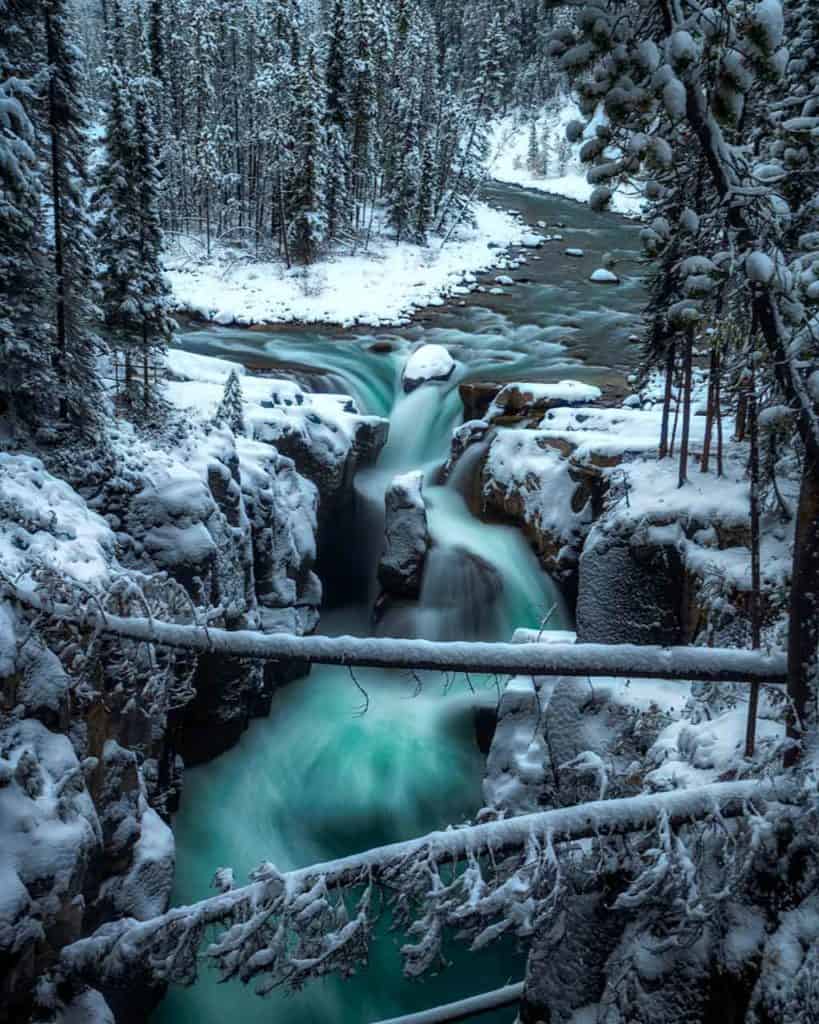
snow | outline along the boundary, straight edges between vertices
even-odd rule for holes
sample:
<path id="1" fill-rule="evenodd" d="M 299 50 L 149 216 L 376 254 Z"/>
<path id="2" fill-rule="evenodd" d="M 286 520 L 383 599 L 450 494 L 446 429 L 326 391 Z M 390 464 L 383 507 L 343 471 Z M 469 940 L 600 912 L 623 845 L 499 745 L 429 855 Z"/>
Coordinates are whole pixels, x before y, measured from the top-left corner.
<path id="1" fill-rule="evenodd" d="M 773 278 L 775 271 L 775 267 L 772 259 L 765 253 L 761 251 L 754 251 L 747 256 L 745 263 L 745 267 L 748 278 L 752 283 L 766 285 L 770 283 Z"/>
<path id="2" fill-rule="evenodd" d="M 599 399 L 603 393 L 598 387 L 574 380 L 565 380 L 554 383 L 513 383 L 504 385 L 490 405 L 485 418 L 490 422 L 500 416 L 530 414 L 537 411 L 544 412 L 549 408 L 563 404 L 570 405 L 578 405 L 593 402 Z"/>
<path id="3" fill-rule="evenodd" d="M 115 545 L 115 539 L 106 521 L 90 510 L 84 501 L 68 484 L 49 473 L 40 460 L 33 457 L 0 452 L 0 504 L 5 512 L 0 524 L 0 568 L 10 577 L 39 565 L 84 584 L 92 584 L 107 577 Z"/>
<path id="4" fill-rule="evenodd" d="M 428 381 L 447 380 L 454 371 L 456 365 L 455 361 L 445 347 L 439 344 L 425 344 L 416 349 L 410 356 L 405 365 L 402 377 L 405 391 L 410 391 Z"/>
<path id="5" fill-rule="evenodd" d="M 534 190 L 565 197 L 583 203 L 588 203 L 595 186 L 586 181 L 586 166 L 580 163 L 578 154 L 583 143 L 594 136 L 596 127 L 605 121 L 602 111 L 598 111 L 577 142 L 571 143 L 571 155 L 564 174 L 558 174 L 554 161 L 548 176 L 532 172 L 527 166 L 530 125 L 530 118 L 518 112 L 499 117 L 492 126 L 490 167 L 491 173 L 496 180 Z M 563 137 L 568 124 L 582 117 L 578 105 L 569 97 L 563 96 L 558 99 L 559 106 L 555 110 L 547 109 L 541 112 L 537 119 L 537 134 L 540 139 L 545 127 L 550 126 L 553 147 Z M 632 216 L 641 213 L 642 197 L 619 188 L 615 193 L 609 208 L 615 212 Z"/>
<path id="6" fill-rule="evenodd" d="M 604 268 L 599 268 L 590 275 L 590 281 L 597 283 L 611 283 L 618 284 L 620 280 L 618 276 L 612 272 Z"/>
<path id="7" fill-rule="evenodd" d="M 581 258 L 585 256 L 585 250 L 578 248 L 568 248 L 564 250 L 566 256 L 577 258 Z"/>
<path id="8" fill-rule="evenodd" d="M 295 433 L 312 438 L 311 446 L 331 461 L 340 463 L 349 453 L 359 429 L 364 425 L 381 423 L 380 418 L 360 415 L 352 398 L 347 395 L 315 394 L 304 391 L 293 381 L 249 374 L 239 363 L 172 349 L 167 354 L 167 368 L 173 379 L 166 383 L 166 397 L 177 407 L 191 412 L 204 420 L 211 420 L 223 396 L 224 384 L 232 369 L 240 374 L 245 426 L 250 436 L 269 445 L 281 438 Z M 454 362 L 442 346 L 428 346 L 434 349 L 441 348 L 446 358 L 437 353 L 430 354 L 431 369 L 439 368 L 448 360 L 454 368 Z M 426 357 L 419 357 L 420 365 Z"/>
<path id="9" fill-rule="evenodd" d="M 476 226 L 460 228 L 444 245 L 439 237 L 432 237 L 428 247 L 404 242 L 397 244 L 387 236 L 375 236 L 367 252 L 339 253 L 311 267 L 288 270 L 279 262 L 255 262 L 239 250 L 216 246 L 210 259 L 178 248 L 166 255 L 165 267 L 177 310 L 223 324 L 275 323 L 296 321 L 337 323 L 346 326 L 355 324 L 380 325 L 406 323 L 414 310 L 441 303 L 463 286 L 466 275 L 497 266 L 509 245 L 532 244 L 531 233 L 514 217 L 480 202 L 475 207 Z"/>

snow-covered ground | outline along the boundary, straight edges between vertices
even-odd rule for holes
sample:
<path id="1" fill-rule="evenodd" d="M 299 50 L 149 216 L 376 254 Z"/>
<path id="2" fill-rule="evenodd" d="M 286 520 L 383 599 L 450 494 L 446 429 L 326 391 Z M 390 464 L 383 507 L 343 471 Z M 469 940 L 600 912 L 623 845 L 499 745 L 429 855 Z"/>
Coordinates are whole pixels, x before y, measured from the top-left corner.
<path id="1" fill-rule="evenodd" d="M 476 226 L 458 229 L 446 243 L 433 235 L 427 247 L 407 242 L 397 243 L 387 236 L 375 236 L 366 251 L 336 255 L 307 268 L 295 267 L 288 271 L 282 262 L 255 262 L 235 248 L 216 246 L 210 259 L 206 259 L 198 242 L 179 243 L 166 257 L 166 270 L 178 311 L 191 313 L 222 324 L 278 323 L 295 321 L 377 326 L 407 323 L 414 310 L 440 304 L 453 295 L 464 294 L 474 286 L 474 274 L 501 264 L 503 251 L 511 245 L 524 244 L 531 234 L 518 218 L 480 202 L 475 208 Z"/>
<path id="2" fill-rule="evenodd" d="M 575 102 L 570 97 L 563 97 L 557 110 L 545 109 L 536 117 L 536 135 L 540 147 L 546 134 L 549 142 L 548 173 L 540 173 L 529 168 L 528 163 L 532 119 L 517 112 L 496 120 L 492 130 L 490 168 L 492 176 L 499 181 L 569 198 L 581 202 L 587 202 L 594 188 L 586 180 L 586 169 L 579 161 L 579 151 L 583 141 L 592 135 L 601 118 L 597 114 L 586 130 L 582 141 L 568 146 L 568 154 L 564 167 L 558 157 L 558 148 L 565 135 L 566 126 L 573 120 L 584 120 Z M 610 209 L 631 216 L 639 214 L 642 204 L 642 197 L 620 190 L 615 193 Z"/>

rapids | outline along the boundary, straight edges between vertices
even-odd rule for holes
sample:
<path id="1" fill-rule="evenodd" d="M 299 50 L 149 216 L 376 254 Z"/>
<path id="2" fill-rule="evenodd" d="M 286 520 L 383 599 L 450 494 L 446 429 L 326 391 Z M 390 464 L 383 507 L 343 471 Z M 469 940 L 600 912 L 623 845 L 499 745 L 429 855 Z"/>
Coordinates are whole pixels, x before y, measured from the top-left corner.
<path id="1" fill-rule="evenodd" d="M 594 214 L 573 202 L 494 185 L 489 193 L 495 202 L 521 211 L 527 222 L 561 223 L 564 241 L 550 244 L 515 275 L 529 279 L 504 295 L 472 294 L 465 303 L 424 312 L 410 328 L 361 333 L 292 325 L 264 332 L 211 328 L 192 331 L 181 338 L 188 350 L 237 359 L 257 367 L 295 366 L 320 389 L 353 393 L 362 411 L 390 417 L 390 438 L 376 465 L 356 477 L 356 534 L 348 539 L 367 587 L 323 614 L 319 632 L 419 636 L 435 639 L 509 639 L 515 626 L 537 626 L 549 614 L 549 628 L 566 627 L 569 618 L 560 596 L 517 529 L 475 520 L 460 492 L 457 472 L 445 487 L 435 483 L 454 429 L 464 417 L 457 386 L 466 381 L 557 380 L 570 376 L 617 390 L 635 359 L 629 336 L 638 326 L 644 294 L 634 250 L 638 248 L 635 226 L 614 216 Z M 475 695 L 461 679 L 450 685 L 427 672 L 423 692 L 414 696 L 412 680 L 386 672 L 356 672 L 371 699 L 367 715 L 358 714 L 361 697 L 344 669 L 316 666 L 310 676 L 277 692 L 269 718 L 254 721 L 238 745 L 215 761 L 187 772 L 182 807 L 174 822 L 178 856 L 174 903 L 188 903 L 207 895 L 215 868 L 230 864 L 240 880 L 263 859 L 285 870 L 471 819 L 480 808 L 483 761 L 475 736 L 475 708 L 496 706 L 495 681 L 474 679 Z M 172 990 L 153 1017 L 154 1024 L 257 1024 L 364 1024 L 498 987 L 523 976 L 524 958 L 509 942 L 470 955 L 453 946 L 450 967 L 418 984 L 402 980 L 398 950 L 402 940 L 382 925 L 368 968 L 351 980 L 323 979 L 293 997 L 281 992 L 263 1000 L 237 983 L 220 986 L 206 970 L 192 990 Z M 382 541 L 384 490 L 394 474 L 422 468 L 432 547 L 419 603 L 395 606 L 373 627 L 372 608 L 377 592 L 375 571 Z M 399 377 L 412 342 L 443 343 L 459 363 L 451 380 L 403 394 Z M 605 251 L 616 254 L 623 283 L 612 289 L 586 281 Z M 561 250 L 575 244 L 590 253 L 584 262 L 564 258 Z M 490 1024 L 512 1021 L 514 1010 L 482 1016 Z M 392 351 L 371 351 L 374 341 L 388 342 Z"/>

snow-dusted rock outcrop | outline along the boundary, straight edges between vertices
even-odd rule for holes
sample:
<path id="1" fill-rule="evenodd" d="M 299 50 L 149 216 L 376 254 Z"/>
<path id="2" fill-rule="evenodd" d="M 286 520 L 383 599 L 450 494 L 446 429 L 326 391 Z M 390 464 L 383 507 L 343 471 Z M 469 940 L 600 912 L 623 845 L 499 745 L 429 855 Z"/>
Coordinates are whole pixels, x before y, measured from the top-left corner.
<path id="1" fill-rule="evenodd" d="M 455 361 L 448 351 L 444 346 L 436 344 L 427 344 L 421 346 L 411 354 L 404 367 L 402 378 L 404 392 L 410 392 L 425 383 L 432 381 L 441 381 L 449 379 L 455 368 Z"/>
<path id="2" fill-rule="evenodd" d="M 385 546 L 378 565 L 378 580 L 384 592 L 394 597 L 417 598 L 420 592 L 424 566 L 430 542 L 425 504 L 423 494 L 423 472 L 419 470 L 402 475 L 393 479 L 385 494 Z"/>
<path id="3" fill-rule="evenodd" d="M 336 515 L 340 506 L 351 497 L 352 480 L 358 468 L 374 461 L 387 439 L 388 421 L 380 417 L 362 415 L 351 396 L 308 393 L 292 381 L 249 374 L 241 364 L 174 350 L 168 353 L 168 368 L 174 379 L 168 383 L 168 396 L 179 409 L 189 410 L 206 420 L 213 416 L 222 397 L 225 382 L 232 370 L 240 378 L 247 434 L 252 439 L 275 448 L 278 453 L 292 459 L 298 472 L 317 487 L 319 498 L 319 515 L 323 522 Z"/>
<path id="4" fill-rule="evenodd" d="M 679 489 L 677 459 L 657 460 L 660 409 L 644 408 L 559 407 L 550 410 L 529 429 L 497 429 L 482 467 L 482 498 L 484 510 L 516 522 L 526 532 L 547 571 L 554 575 L 570 594 L 578 594 L 577 625 L 580 640 L 594 642 L 686 642 L 709 630 L 718 629 L 726 642 L 746 642 L 731 626 L 747 617 L 736 613 L 748 599 L 750 562 L 748 523 L 748 496 L 744 450 L 727 448 L 723 478 L 691 468 L 689 485 Z M 763 536 L 764 589 L 771 594 L 788 571 L 788 531 L 780 525 Z M 691 447 L 696 452 L 701 444 L 705 417 L 694 416 L 691 427 Z"/>
<path id="5" fill-rule="evenodd" d="M 80 635 L 38 636 L 11 605 L 0 600 L 0 833 L 20 836 L 20 843 L 0 841 L 0 960 L 3 964 L 0 999 L 16 1019 L 27 1019 L 35 983 L 63 946 L 115 916 L 148 917 L 165 910 L 173 882 L 174 839 L 164 819 L 178 802 L 183 768 L 233 744 L 252 715 L 265 711 L 274 684 L 291 669 L 249 667 L 239 660 L 205 655 L 192 662 L 162 650 L 154 659 L 146 645 Z M 0 453 L 0 572 L 68 595 L 78 585 L 119 611 L 150 608 L 158 616 L 189 622 L 194 607 L 213 624 L 303 633 L 315 627 L 322 595 L 315 564 L 318 491 L 274 445 L 215 428 L 193 415 L 159 446 L 121 421 L 109 428 L 105 472 L 78 470 L 75 486 L 53 474 L 38 458 Z M 68 1021 L 92 1007 L 100 1020 L 106 1019 L 105 1001 L 94 992 L 74 992 L 55 997 L 54 1010 Z M 146 1018 L 151 1009 L 151 993 L 137 977 L 123 999 Z"/>
<path id="6" fill-rule="evenodd" d="M 574 380 L 566 380 L 554 383 L 512 383 L 504 386 L 492 402 L 485 417 L 491 423 L 505 418 L 515 420 L 531 417 L 540 418 L 552 409 L 568 406 L 577 406 L 589 404 L 600 399 L 602 394 L 598 387 Z"/>

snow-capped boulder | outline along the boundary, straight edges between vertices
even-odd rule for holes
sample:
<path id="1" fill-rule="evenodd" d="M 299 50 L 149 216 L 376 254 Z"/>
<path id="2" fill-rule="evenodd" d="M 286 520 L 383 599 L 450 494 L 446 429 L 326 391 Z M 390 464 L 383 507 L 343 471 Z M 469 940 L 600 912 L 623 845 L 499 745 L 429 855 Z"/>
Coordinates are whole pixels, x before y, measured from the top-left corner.
<path id="1" fill-rule="evenodd" d="M 564 250 L 565 255 L 574 258 L 581 258 L 585 256 L 585 251 L 580 248 L 568 248 Z"/>
<path id="2" fill-rule="evenodd" d="M 498 275 L 494 278 L 497 284 L 503 286 L 510 286 L 514 284 L 514 280 L 510 276 L 506 275 Z"/>
<path id="3" fill-rule="evenodd" d="M 385 494 L 385 546 L 378 567 L 378 578 L 384 592 L 396 597 L 415 598 L 419 596 L 424 566 L 430 542 L 425 504 L 423 496 L 423 473 L 419 470 L 395 477 Z"/>
<path id="4" fill-rule="evenodd" d="M 553 383 L 513 383 L 504 386 L 497 395 L 487 411 L 485 418 L 490 422 L 502 418 L 520 419 L 526 417 L 543 416 L 548 410 L 564 406 L 574 406 L 586 404 L 598 400 L 602 393 L 598 387 L 573 380 L 566 380 Z"/>
<path id="5" fill-rule="evenodd" d="M 443 381 L 449 379 L 455 368 L 455 361 L 444 346 L 435 344 L 421 346 L 412 353 L 404 367 L 403 376 L 403 387 L 405 392 L 410 392 L 425 383 L 431 381 Z"/>
<path id="6" fill-rule="evenodd" d="M 594 283 L 603 283 L 620 284 L 620 278 L 613 272 L 605 268 L 598 268 L 590 276 L 589 280 Z"/>

